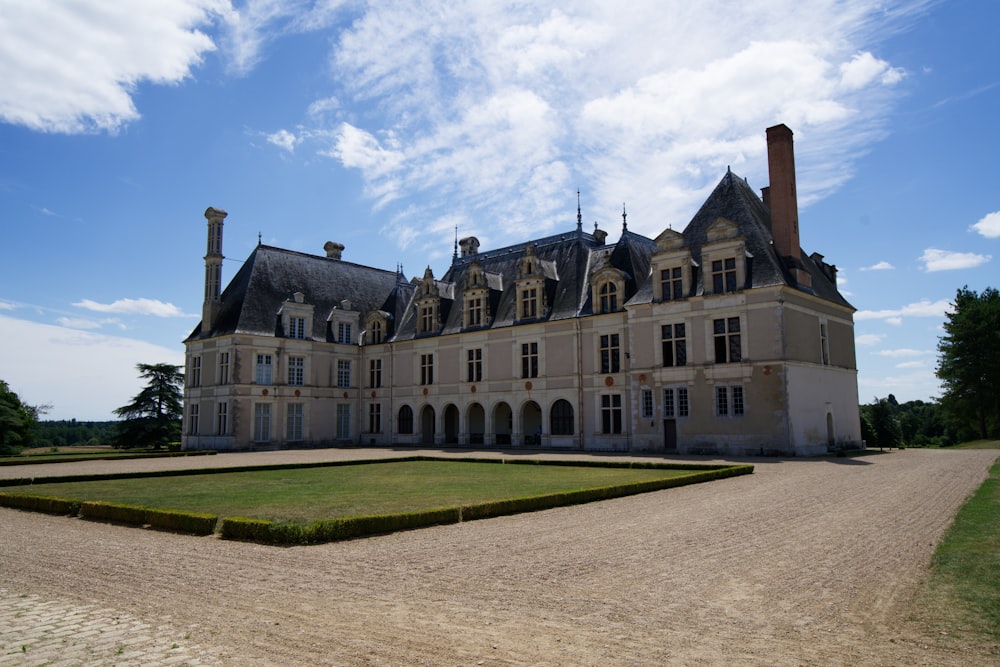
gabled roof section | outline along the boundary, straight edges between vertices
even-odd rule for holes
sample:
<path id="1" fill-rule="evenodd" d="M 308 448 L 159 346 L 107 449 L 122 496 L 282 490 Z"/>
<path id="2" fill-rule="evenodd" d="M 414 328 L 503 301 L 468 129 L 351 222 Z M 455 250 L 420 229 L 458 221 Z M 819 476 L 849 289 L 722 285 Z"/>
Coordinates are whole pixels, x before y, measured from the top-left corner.
<path id="1" fill-rule="evenodd" d="M 773 247 L 770 212 L 754 190 L 741 178 L 729 171 L 724 176 L 683 231 L 683 246 L 690 251 L 692 260 L 702 268 L 697 273 L 696 295 L 704 292 L 703 282 L 706 271 L 702 258 L 702 246 L 711 242 L 709 231 L 722 229 L 717 223 L 720 219 L 733 223 L 739 236 L 744 239 L 750 273 L 749 286 L 753 288 L 779 285 L 796 286 Z M 846 307 L 851 307 L 837 289 L 834 268 L 802 251 L 802 263 L 813 279 L 811 293 Z M 652 280 L 647 279 L 631 302 L 649 302 L 653 297 Z M 677 240 L 669 239 L 674 245 Z"/>
<path id="2" fill-rule="evenodd" d="M 258 245 L 248 258 L 221 295 L 221 308 L 212 331 L 203 331 L 201 322 L 194 330 L 188 340 L 238 333 L 274 336 L 277 316 L 282 304 L 296 292 L 303 292 L 305 303 L 315 307 L 310 337 L 315 340 L 326 340 L 326 316 L 348 299 L 363 321 L 369 310 L 397 311 L 399 298 L 398 273 L 360 265 L 340 260 L 262 245 Z"/>

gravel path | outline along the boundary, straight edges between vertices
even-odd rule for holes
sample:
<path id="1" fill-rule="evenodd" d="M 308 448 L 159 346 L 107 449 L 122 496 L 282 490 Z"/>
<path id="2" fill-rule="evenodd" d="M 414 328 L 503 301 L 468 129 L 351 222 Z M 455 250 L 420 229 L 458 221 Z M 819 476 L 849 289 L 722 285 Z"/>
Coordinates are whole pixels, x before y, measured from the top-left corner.
<path id="1" fill-rule="evenodd" d="M 373 665 L 1000 665 L 1000 647 L 939 636 L 909 618 L 913 593 L 926 571 L 934 546 L 962 502 L 983 480 L 996 450 L 908 450 L 858 458 L 815 460 L 756 459 L 753 475 L 604 502 L 312 547 L 280 548 L 179 535 L 0 509 L 0 665 L 43 664 L 55 654 L 76 656 L 70 664 Z M 24 638 L 38 624 L 11 610 L 30 601 L 72 616 L 99 610 L 101 618 L 119 618 L 144 628 L 141 641 L 126 634 L 109 644 L 66 633 L 48 654 Z M 55 464 L 44 467 L 44 474 L 194 466 L 248 465 L 265 462 L 400 455 L 384 449 L 217 455 L 209 458 Z M 2 476 L 39 476 L 39 466 L 0 469 Z"/>

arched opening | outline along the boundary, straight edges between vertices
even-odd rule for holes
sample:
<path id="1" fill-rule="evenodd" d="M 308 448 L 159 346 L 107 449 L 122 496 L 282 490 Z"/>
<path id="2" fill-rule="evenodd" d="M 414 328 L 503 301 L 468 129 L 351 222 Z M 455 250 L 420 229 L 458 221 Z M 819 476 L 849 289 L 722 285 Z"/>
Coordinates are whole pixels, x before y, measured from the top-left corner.
<path id="1" fill-rule="evenodd" d="M 552 435 L 560 435 L 562 436 L 574 434 L 574 410 L 572 404 L 568 401 L 564 399 L 558 399 L 552 406 L 550 413 L 550 431 Z"/>
<path id="2" fill-rule="evenodd" d="M 540 446 L 542 434 L 542 412 L 540 406 L 534 401 L 529 401 L 522 406 L 521 420 L 523 437 L 523 441 L 526 446 Z"/>
<path id="3" fill-rule="evenodd" d="M 422 408 L 420 417 L 421 431 L 421 444 L 426 445 L 433 445 L 435 441 L 435 412 L 432 406 L 427 405 Z"/>
<path id="4" fill-rule="evenodd" d="M 414 426 L 413 411 L 411 407 L 407 405 L 403 405 L 399 411 L 397 425 L 397 430 L 400 435 L 412 435 Z"/>
<path id="5" fill-rule="evenodd" d="M 478 403 L 474 403 L 469 406 L 467 420 L 467 425 L 469 437 L 469 444 L 476 445 L 482 445 L 485 441 L 486 416 L 485 411 L 482 405 Z"/>
<path id="6" fill-rule="evenodd" d="M 449 404 L 445 407 L 444 414 L 444 428 L 445 444 L 458 444 L 459 440 L 458 436 L 459 430 L 459 409 L 453 404 Z"/>
<path id="7" fill-rule="evenodd" d="M 493 421 L 494 427 L 494 441 L 499 445 L 510 445 L 513 425 L 512 420 L 513 414 L 509 405 L 504 402 L 500 402 L 494 409 L 494 417 Z"/>
<path id="8" fill-rule="evenodd" d="M 835 443 L 835 438 L 834 425 L 832 413 L 828 412 L 826 416 L 827 440 L 828 446 L 832 447 Z"/>

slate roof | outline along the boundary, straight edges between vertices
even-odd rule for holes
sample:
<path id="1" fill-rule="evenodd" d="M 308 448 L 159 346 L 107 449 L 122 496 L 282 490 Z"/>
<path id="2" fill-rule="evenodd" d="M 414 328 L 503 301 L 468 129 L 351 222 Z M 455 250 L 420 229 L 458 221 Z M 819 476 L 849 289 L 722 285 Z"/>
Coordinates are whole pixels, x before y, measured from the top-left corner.
<path id="1" fill-rule="evenodd" d="M 417 338 L 415 301 L 419 279 L 407 282 L 401 274 L 325 257 L 258 245 L 222 294 L 222 305 L 212 331 L 204 332 L 200 323 L 187 340 L 237 333 L 275 335 L 279 309 L 296 292 L 304 292 L 306 303 L 314 306 L 312 340 L 330 340 L 326 318 L 348 298 L 359 312 L 362 327 L 370 310 L 383 311 L 390 323 L 387 341 Z M 441 330 L 431 336 L 458 333 L 463 330 L 464 290 L 471 263 L 481 264 L 489 290 L 489 328 L 503 327 L 528 322 L 517 318 L 516 282 L 520 264 L 528 246 L 533 246 L 542 272 L 547 309 L 535 321 L 552 321 L 594 314 L 588 282 L 595 272 L 610 266 L 625 274 L 625 291 L 621 303 L 650 303 L 654 298 L 651 260 L 656 251 L 656 241 L 625 229 L 616 245 L 605 245 L 603 238 L 583 231 L 579 223 L 574 231 L 453 259 L 451 266 L 436 282 L 441 299 Z M 697 265 L 702 266 L 702 246 L 707 240 L 708 227 L 721 217 L 735 222 L 747 250 L 748 288 L 795 284 L 773 247 L 770 213 L 750 185 L 728 171 L 683 231 L 683 244 Z M 812 287 L 799 287 L 840 305 L 851 307 L 836 288 L 836 268 L 822 261 L 822 255 L 801 253 L 801 263 L 811 276 Z M 704 294 L 703 270 L 696 270 L 690 296 Z"/>
<path id="2" fill-rule="evenodd" d="M 314 306 L 313 326 L 310 336 L 313 340 L 328 341 L 327 318 L 346 299 L 351 301 L 353 310 L 360 311 L 361 324 L 370 310 L 387 311 L 397 322 L 413 290 L 400 274 L 339 260 L 258 244 L 221 295 L 221 307 L 212 331 L 202 331 L 202 322 L 193 330 L 188 340 L 238 333 L 268 335 L 275 335 L 280 309 L 297 292 L 303 292 L 305 303 Z"/>
<path id="3" fill-rule="evenodd" d="M 696 272 L 697 279 L 692 286 L 692 295 L 703 295 L 705 269 L 702 259 L 702 246 L 707 240 L 708 227 L 721 217 L 737 224 L 739 234 L 744 237 L 749 272 L 748 286 L 754 288 L 779 285 L 796 286 L 774 248 L 769 211 L 757 194 L 743 179 L 728 171 L 683 231 L 684 246 L 690 251 L 692 259 L 702 268 Z M 825 263 L 820 255 L 810 256 L 800 249 L 802 266 L 811 274 L 812 288 L 799 287 L 845 307 L 852 307 L 839 292 L 836 286 L 836 268 Z M 650 302 L 653 298 L 653 279 L 650 275 L 630 302 L 635 303 Z"/>

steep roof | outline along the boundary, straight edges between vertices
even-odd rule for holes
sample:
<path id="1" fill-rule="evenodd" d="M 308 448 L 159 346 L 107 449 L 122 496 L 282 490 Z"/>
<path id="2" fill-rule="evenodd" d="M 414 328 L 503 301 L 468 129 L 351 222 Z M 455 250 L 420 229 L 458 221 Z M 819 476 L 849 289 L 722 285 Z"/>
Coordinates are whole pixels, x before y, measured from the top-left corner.
<path id="1" fill-rule="evenodd" d="M 327 317 L 346 300 L 350 300 L 352 310 L 359 311 L 362 322 L 370 310 L 386 310 L 394 316 L 398 315 L 399 303 L 409 301 L 409 291 L 396 272 L 383 270 L 321 256 L 307 254 L 259 244 L 254 250 L 221 295 L 221 308 L 211 331 L 202 331 L 202 322 L 193 330 L 188 340 L 238 333 L 274 335 L 279 311 L 295 292 L 303 292 L 305 303 L 314 306 L 313 328 L 309 336 L 315 340 L 327 340 Z"/>
<path id="2" fill-rule="evenodd" d="M 743 237 L 748 256 L 749 286 L 754 288 L 779 285 L 796 286 L 775 250 L 772 237 L 770 212 L 754 190 L 741 178 L 728 171 L 682 232 L 684 247 L 690 251 L 692 259 L 702 268 L 696 272 L 697 281 L 693 288 L 693 295 L 704 294 L 705 267 L 702 261 L 702 246 L 708 242 L 708 228 L 721 217 L 735 223 L 739 235 Z M 812 288 L 799 288 L 844 306 L 851 307 L 836 288 L 835 268 L 824 263 L 819 255 L 809 256 L 801 250 L 801 262 L 812 278 Z M 652 277 L 639 290 L 632 303 L 649 302 L 653 297 Z"/>

